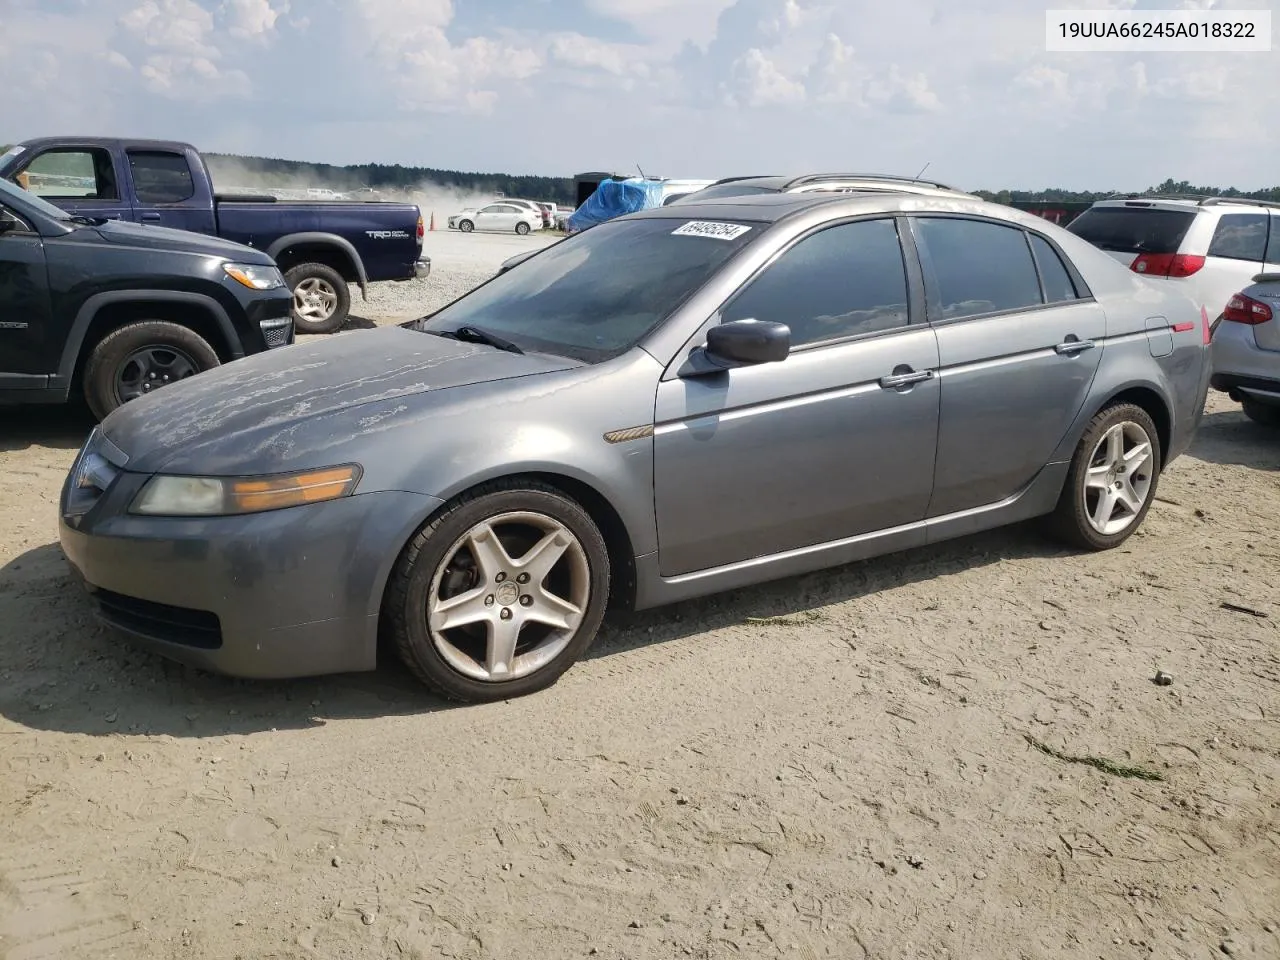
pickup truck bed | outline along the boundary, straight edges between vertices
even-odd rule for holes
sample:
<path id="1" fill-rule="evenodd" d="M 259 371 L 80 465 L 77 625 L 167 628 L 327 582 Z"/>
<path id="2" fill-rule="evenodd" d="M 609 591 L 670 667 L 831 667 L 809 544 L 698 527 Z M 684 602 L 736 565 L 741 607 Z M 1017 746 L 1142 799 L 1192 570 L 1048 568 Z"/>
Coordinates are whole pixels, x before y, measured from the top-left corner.
<path id="1" fill-rule="evenodd" d="M 191 144 L 167 141 L 79 137 L 53 137 L 26 141 L 0 156 L 0 174 L 70 213 L 185 229 L 246 244 L 268 253 L 281 268 L 294 295 L 294 321 L 299 332 L 329 333 L 345 324 L 350 304 L 349 286 L 355 283 L 366 297 L 368 282 L 426 278 L 431 262 L 421 254 L 425 228 L 419 208 L 412 204 L 378 201 L 281 202 L 270 197 L 217 195 L 204 159 Z"/>

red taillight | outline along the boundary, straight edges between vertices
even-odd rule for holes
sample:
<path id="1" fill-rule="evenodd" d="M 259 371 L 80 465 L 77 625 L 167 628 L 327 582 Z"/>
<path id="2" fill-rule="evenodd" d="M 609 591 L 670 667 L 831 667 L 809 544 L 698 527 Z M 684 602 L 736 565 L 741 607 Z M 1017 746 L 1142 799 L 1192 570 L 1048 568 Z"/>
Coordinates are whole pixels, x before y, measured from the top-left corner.
<path id="1" fill-rule="evenodd" d="M 1141 254 L 1131 263 L 1131 270 L 1142 275 L 1176 278 L 1183 278 L 1193 275 L 1205 265 L 1205 257 L 1180 254 Z"/>
<path id="2" fill-rule="evenodd" d="M 425 226 L 423 217 L 420 215 L 417 221 L 416 234 L 418 240 L 423 240 L 425 236 Z"/>
<path id="3" fill-rule="evenodd" d="M 1273 319 L 1273 312 L 1268 305 L 1239 292 L 1229 300 L 1223 312 L 1223 318 L 1228 321 L 1252 325 L 1256 325 L 1268 322 Z"/>

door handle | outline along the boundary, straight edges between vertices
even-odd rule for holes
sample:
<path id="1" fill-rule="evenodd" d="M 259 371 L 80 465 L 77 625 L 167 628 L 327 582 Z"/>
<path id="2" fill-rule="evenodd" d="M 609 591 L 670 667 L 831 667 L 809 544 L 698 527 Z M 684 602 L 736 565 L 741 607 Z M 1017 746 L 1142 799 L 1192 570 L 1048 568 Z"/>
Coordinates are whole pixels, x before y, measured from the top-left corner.
<path id="1" fill-rule="evenodd" d="M 156 213 L 142 213 L 139 219 L 144 222 L 158 222 L 161 218 L 160 214 Z"/>
<path id="2" fill-rule="evenodd" d="M 908 370 L 904 372 L 899 372 L 880 378 L 879 383 L 882 388 L 893 389 L 932 379 L 934 375 L 933 370 L 915 371 Z"/>
<path id="3" fill-rule="evenodd" d="M 1057 354 L 1067 356 L 1072 356 L 1095 347 L 1095 343 L 1091 340 L 1080 340 L 1070 336 L 1065 342 L 1057 344 L 1054 348 Z"/>

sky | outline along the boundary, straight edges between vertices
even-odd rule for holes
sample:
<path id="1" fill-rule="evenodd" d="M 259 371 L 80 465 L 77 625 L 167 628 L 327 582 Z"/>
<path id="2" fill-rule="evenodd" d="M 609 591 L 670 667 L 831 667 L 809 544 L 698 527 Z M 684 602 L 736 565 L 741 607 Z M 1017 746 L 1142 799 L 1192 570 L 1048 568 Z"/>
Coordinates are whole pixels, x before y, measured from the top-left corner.
<path id="1" fill-rule="evenodd" d="M 1269 0 L 482 0 L 0 0 L 0 143 L 59 133 L 185 139 L 203 150 L 342 164 L 376 162 L 476 171 L 563 176 L 589 171 L 709 178 L 744 174 L 855 171 L 926 175 L 966 189 L 1139 189 L 1169 179 L 1252 190 L 1280 184 L 1280 45 L 1271 53 L 1046 53 L 1044 9 L 1267 9 Z"/>

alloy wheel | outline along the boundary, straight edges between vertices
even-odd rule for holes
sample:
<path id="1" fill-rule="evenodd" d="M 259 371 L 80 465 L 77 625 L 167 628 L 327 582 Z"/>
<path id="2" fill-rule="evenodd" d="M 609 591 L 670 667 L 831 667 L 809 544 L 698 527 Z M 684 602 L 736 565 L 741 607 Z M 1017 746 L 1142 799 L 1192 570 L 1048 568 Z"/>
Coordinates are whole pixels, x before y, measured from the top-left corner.
<path id="1" fill-rule="evenodd" d="M 590 597 L 591 574 L 586 552 L 576 536 L 562 523 L 540 512 L 519 511 L 500 514 L 475 524 L 447 550 L 430 584 L 426 611 L 428 631 L 436 651 L 457 672 L 474 680 L 492 682 L 516 680 L 538 671 L 556 659 L 572 641 L 582 623 Z"/>
<path id="2" fill-rule="evenodd" d="M 331 284 L 321 278 L 311 277 L 301 281 L 294 289 L 293 294 L 294 311 L 303 320 L 320 323 L 328 320 L 338 307 L 338 293 Z"/>
<path id="3" fill-rule="evenodd" d="M 1086 517 L 1093 530 L 1105 537 L 1124 532 L 1140 515 L 1152 491 L 1154 454 L 1151 438 L 1142 426 L 1132 421 L 1123 421 L 1114 425 L 1103 434 L 1092 452 L 1082 491 Z"/>
<path id="4" fill-rule="evenodd" d="M 116 371 L 116 392 L 121 403 L 126 402 L 147 394 L 165 385 L 194 375 L 199 371 L 196 362 L 183 351 L 171 347 L 149 346 L 137 350 L 130 354 Z"/>

